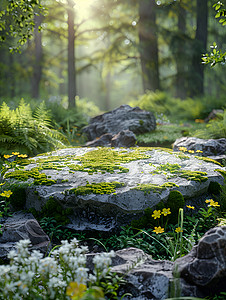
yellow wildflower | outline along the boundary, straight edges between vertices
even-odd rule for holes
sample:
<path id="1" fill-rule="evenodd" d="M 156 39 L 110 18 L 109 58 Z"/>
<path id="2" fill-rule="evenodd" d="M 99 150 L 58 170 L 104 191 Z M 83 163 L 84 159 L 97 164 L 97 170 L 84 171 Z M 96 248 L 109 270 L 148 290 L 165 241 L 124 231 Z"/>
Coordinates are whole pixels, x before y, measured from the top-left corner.
<path id="1" fill-rule="evenodd" d="M 19 152 L 12 152 L 12 155 L 19 155 Z"/>
<path id="2" fill-rule="evenodd" d="M 213 201 L 213 199 L 208 199 L 204 201 L 207 203 L 209 203 Z"/>
<path id="3" fill-rule="evenodd" d="M 86 292 L 87 286 L 83 284 L 79 284 L 76 282 L 71 282 L 67 288 L 66 293 L 66 295 L 71 297 L 71 299 L 80 299 L 83 297 L 85 290 Z"/>
<path id="4" fill-rule="evenodd" d="M 29 156 L 26 154 L 19 154 L 18 157 L 23 158 L 25 158 Z"/>
<path id="5" fill-rule="evenodd" d="M 7 159 L 13 156 L 11 155 L 4 155 L 4 158 Z"/>
<path id="6" fill-rule="evenodd" d="M 176 233 L 184 232 L 183 231 L 181 228 L 182 227 L 177 227 L 175 230 Z"/>
<path id="7" fill-rule="evenodd" d="M 166 216 L 169 214 L 171 214 L 170 209 L 171 208 L 163 208 L 162 213 L 165 217 Z"/>
<path id="8" fill-rule="evenodd" d="M 9 191 L 4 191 L 4 192 L 0 194 L 0 196 L 8 198 L 13 194 L 11 190 L 7 190 Z"/>
<path id="9" fill-rule="evenodd" d="M 194 206 L 186 205 L 187 207 L 194 210 L 195 209 Z"/>
<path id="10" fill-rule="evenodd" d="M 152 231 L 155 232 L 157 234 L 165 232 L 164 231 L 164 227 L 163 229 L 160 225 L 159 227 L 154 227 L 156 228 Z"/>
<path id="11" fill-rule="evenodd" d="M 188 150 L 189 153 L 194 153 L 194 150 Z"/>
<path id="12" fill-rule="evenodd" d="M 179 151 L 181 151 L 186 152 L 187 150 L 187 148 L 185 147 L 179 147 Z"/>
<path id="13" fill-rule="evenodd" d="M 196 153 L 202 153 L 204 152 L 200 150 L 196 150 Z"/>
<path id="14" fill-rule="evenodd" d="M 160 210 L 157 210 L 153 211 L 152 217 L 155 219 L 160 218 L 161 214 L 161 211 Z"/>
<path id="15" fill-rule="evenodd" d="M 220 206 L 218 203 L 218 202 L 211 201 L 209 204 L 209 206 L 217 207 L 221 207 Z"/>
<path id="16" fill-rule="evenodd" d="M 2 183 L 0 183 L 0 186 L 4 185 L 6 183 L 4 182 Z"/>

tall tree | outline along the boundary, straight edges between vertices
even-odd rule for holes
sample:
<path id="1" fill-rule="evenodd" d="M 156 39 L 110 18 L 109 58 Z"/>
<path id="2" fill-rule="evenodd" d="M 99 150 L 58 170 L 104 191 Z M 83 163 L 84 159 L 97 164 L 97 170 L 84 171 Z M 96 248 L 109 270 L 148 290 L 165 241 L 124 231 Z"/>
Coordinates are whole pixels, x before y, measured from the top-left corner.
<path id="1" fill-rule="evenodd" d="M 34 30 L 34 47 L 35 47 L 33 63 L 33 68 L 32 85 L 31 83 L 32 89 L 31 94 L 33 98 L 39 98 L 40 85 L 42 74 L 42 59 L 43 55 L 42 44 L 42 34 L 40 30 L 40 27 L 42 22 L 43 16 L 41 15 L 35 15 L 34 18 L 35 25 Z"/>
<path id="2" fill-rule="evenodd" d="M 206 52 L 207 41 L 208 29 L 208 0 L 205 1 L 201 0 L 196 0 L 196 19 L 197 21 L 195 38 L 194 45 L 194 49 L 192 63 L 192 70 L 191 75 L 193 80 L 191 80 L 191 84 L 190 88 L 192 97 L 198 96 L 204 94 L 204 67 L 202 63 L 201 64 L 202 58 L 202 54 Z"/>
<path id="3" fill-rule="evenodd" d="M 158 47 L 157 29 L 156 20 L 156 4 L 154 0 L 140 0 L 139 3 L 139 49 L 141 62 L 142 72 L 143 86 L 144 90 L 152 90 L 154 91 L 160 89 L 159 70 Z"/>
<path id="4" fill-rule="evenodd" d="M 75 17 L 74 6 L 75 4 L 73 0 L 68 0 L 68 7 L 67 11 L 68 15 L 68 107 L 71 108 L 75 107 L 76 86 L 76 82 L 75 63 Z"/>
<path id="5" fill-rule="evenodd" d="M 185 75 L 186 71 L 186 67 L 184 63 L 184 57 L 186 53 L 186 10 L 183 6 L 182 0 L 178 3 L 178 43 L 177 52 L 175 56 L 176 60 L 177 73 L 176 76 L 176 96 L 182 99 L 185 99 L 187 94 L 186 89 L 186 80 Z"/>

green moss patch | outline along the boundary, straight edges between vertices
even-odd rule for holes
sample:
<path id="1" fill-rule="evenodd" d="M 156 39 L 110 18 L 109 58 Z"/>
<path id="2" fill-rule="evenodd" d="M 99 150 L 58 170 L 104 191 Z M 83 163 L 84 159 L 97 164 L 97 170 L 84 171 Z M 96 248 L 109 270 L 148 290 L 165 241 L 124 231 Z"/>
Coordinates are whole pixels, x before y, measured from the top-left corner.
<path id="1" fill-rule="evenodd" d="M 184 178 L 188 180 L 196 181 L 200 182 L 204 182 L 208 180 L 208 177 L 206 177 L 207 173 L 206 172 L 194 171 L 185 170 L 181 170 L 181 166 L 178 164 L 172 164 L 168 163 L 163 165 L 158 166 L 155 170 L 150 173 L 153 174 L 163 174 L 167 176 L 167 179 L 169 179 L 177 176 L 180 177 Z"/>
<path id="2" fill-rule="evenodd" d="M 217 164 L 222 167 L 223 167 L 222 164 L 217 161 L 213 159 L 211 159 L 207 157 L 196 156 L 194 157 L 200 160 L 204 160 L 203 161 L 212 163 Z"/>
<path id="3" fill-rule="evenodd" d="M 179 176 L 188 180 L 200 182 L 204 182 L 208 180 L 208 177 L 206 177 L 207 173 L 206 172 L 194 171 L 185 170 L 181 170 Z"/>
<path id="4" fill-rule="evenodd" d="M 216 169 L 213 171 L 216 171 L 220 173 L 224 178 L 226 181 L 226 171 L 220 169 Z"/>
<path id="5" fill-rule="evenodd" d="M 11 178 L 15 179 L 19 181 L 26 181 L 30 178 L 33 178 L 34 180 L 34 185 L 51 185 L 56 183 L 56 181 L 54 180 L 48 179 L 45 173 L 41 173 L 39 172 L 39 168 L 33 168 L 30 170 L 16 170 L 12 172 L 9 172 L 5 174 L 5 178 Z"/>
<path id="6" fill-rule="evenodd" d="M 99 148 L 99 149 L 87 152 L 86 154 L 77 157 L 72 155 L 64 156 L 55 156 L 37 160 L 37 163 L 42 170 L 49 169 L 61 170 L 63 168 L 68 167 L 70 170 L 70 172 L 77 171 L 87 172 L 91 174 L 98 172 L 104 173 L 108 172 L 113 174 L 116 170 L 119 173 L 125 173 L 129 171 L 129 169 L 119 164 L 126 163 L 137 160 L 150 158 L 150 155 L 144 154 L 148 150 L 145 148 L 138 149 L 134 148 L 128 151 L 124 149 L 120 150 L 114 150 L 110 148 Z M 150 148 L 147 149 L 150 151 Z"/>
<path id="7" fill-rule="evenodd" d="M 70 190 L 69 193 L 74 193 L 75 195 L 79 195 L 96 194 L 111 194 L 116 192 L 116 188 L 119 188 L 125 185 L 123 183 L 115 182 L 102 182 L 100 183 L 87 184 L 86 186 L 80 186 L 76 188 Z"/>
<path id="8" fill-rule="evenodd" d="M 133 188 L 133 189 L 145 192 L 144 193 L 144 195 L 149 194 L 151 192 L 156 193 L 160 193 L 168 188 L 176 187 L 180 187 L 179 186 L 172 182 L 168 182 L 162 185 L 152 184 L 139 184 L 137 187 Z"/>

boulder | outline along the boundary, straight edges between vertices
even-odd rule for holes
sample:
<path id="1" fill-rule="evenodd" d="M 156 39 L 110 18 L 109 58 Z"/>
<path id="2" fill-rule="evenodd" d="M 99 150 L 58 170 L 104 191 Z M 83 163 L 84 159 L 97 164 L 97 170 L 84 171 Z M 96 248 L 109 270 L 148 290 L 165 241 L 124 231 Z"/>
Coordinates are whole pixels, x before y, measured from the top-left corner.
<path id="1" fill-rule="evenodd" d="M 146 208 L 152 208 L 160 202 L 166 202 L 174 189 L 179 191 L 186 200 L 186 204 L 196 205 L 205 205 L 206 197 L 210 197 L 208 190 L 211 182 L 216 182 L 224 185 L 224 173 L 226 168 L 220 166 L 213 161 L 206 161 L 201 157 L 175 152 L 169 149 L 141 148 L 87 148 L 71 148 L 55 151 L 47 154 L 23 161 L 21 165 L 17 165 L 17 169 L 8 170 L 4 175 L 5 180 L 18 186 L 22 183 L 26 193 L 25 209 L 35 208 L 38 212 L 45 208 L 50 217 L 48 210 L 51 206 L 51 213 L 62 214 L 67 214 L 70 221 L 68 227 L 77 230 L 113 231 L 123 225 L 130 224 L 132 220 L 136 219 L 141 216 Z"/>
<path id="2" fill-rule="evenodd" d="M 15 250 L 15 246 L 18 241 L 25 239 L 29 239 L 32 245 L 31 250 L 40 250 L 43 254 L 47 252 L 50 245 L 50 239 L 41 228 L 39 224 L 36 220 L 31 213 L 25 213 L 20 211 L 12 214 L 12 216 L 5 219 L 0 220 L 2 227 L 2 234 L 0 237 L 0 259 L 7 260 L 7 255 L 10 250 Z"/>
<path id="3" fill-rule="evenodd" d="M 200 294 L 204 296 L 214 295 L 215 293 L 222 292 L 226 292 L 226 225 L 221 227 L 217 227 L 210 230 L 200 239 L 197 246 L 193 247 L 193 248 L 189 254 L 176 260 L 174 264 L 173 271 L 175 275 L 185 280 L 186 284 L 191 284 L 197 286 Z"/>
<path id="4" fill-rule="evenodd" d="M 188 150 L 195 150 L 193 151 L 201 150 L 202 152 L 202 156 L 209 156 L 207 157 L 214 156 L 225 155 L 226 153 L 226 138 L 216 139 L 206 139 L 208 140 L 192 137 L 181 137 L 174 142 L 173 146 L 173 150 L 178 152 L 180 147 L 184 147 Z"/>
<path id="5" fill-rule="evenodd" d="M 142 110 L 138 107 L 133 108 L 128 105 L 121 105 L 121 106 L 111 111 L 95 117 L 91 119 L 90 124 L 84 128 L 83 132 L 87 135 L 88 140 L 92 141 L 106 133 L 116 134 L 123 130 L 129 130 L 136 134 L 148 132 L 153 131 L 156 127 L 156 122 L 154 114 L 150 112 Z"/>
<path id="6" fill-rule="evenodd" d="M 132 131 L 126 130 L 122 130 L 124 131 L 121 131 L 112 138 L 111 143 L 111 147 L 126 147 L 126 148 L 135 146 L 136 143 L 136 139 L 135 135 Z"/>

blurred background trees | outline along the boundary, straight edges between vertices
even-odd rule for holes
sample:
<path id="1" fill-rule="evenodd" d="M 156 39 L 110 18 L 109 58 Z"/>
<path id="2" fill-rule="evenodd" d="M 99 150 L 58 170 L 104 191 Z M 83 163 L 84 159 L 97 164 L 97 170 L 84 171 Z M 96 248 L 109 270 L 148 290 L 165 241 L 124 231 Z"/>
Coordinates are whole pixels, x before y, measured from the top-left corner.
<path id="1" fill-rule="evenodd" d="M 204 118 L 214 108 L 224 108 L 226 89 L 224 59 L 213 69 L 208 65 L 202 64 L 202 54 L 207 53 L 214 41 L 224 52 L 226 37 L 226 29 L 215 20 L 214 0 L 113 0 L 50 0 L 41 2 L 37 0 L 2 0 L 0 6 L 0 105 L 4 101 L 13 109 L 17 106 L 21 98 L 30 103 L 32 110 L 44 100 L 54 116 L 54 122 L 65 130 L 72 130 L 73 125 L 83 126 L 87 121 L 87 117 L 93 116 L 101 111 L 109 110 L 126 103 L 145 107 L 178 119 L 183 118 L 187 119 Z M 222 13 L 219 18 L 224 20 Z"/>

